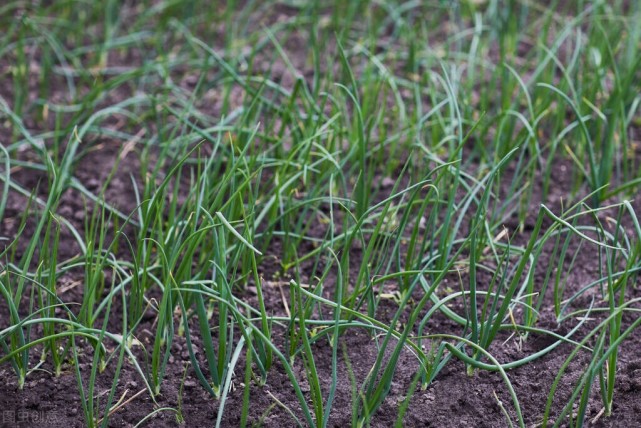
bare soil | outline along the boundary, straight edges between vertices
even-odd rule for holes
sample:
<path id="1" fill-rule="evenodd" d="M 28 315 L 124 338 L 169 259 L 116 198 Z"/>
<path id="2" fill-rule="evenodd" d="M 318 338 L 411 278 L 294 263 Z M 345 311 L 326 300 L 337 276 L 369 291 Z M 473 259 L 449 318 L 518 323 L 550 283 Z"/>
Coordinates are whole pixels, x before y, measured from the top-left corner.
<path id="1" fill-rule="evenodd" d="M 427 389 L 416 391 L 404 420 L 406 426 L 458 427 L 463 426 L 492 427 L 503 426 L 507 423 L 498 400 L 513 414 L 511 401 L 503 381 L 498 373 L 479 371 L 472 377 L 468 376 L 463 363 L 452 359 Z M 132 426 L 159 407 L 181 408 L 186 426 L 211 426 L 217 416 L 219 403 L 210 397 L 200 385 L 191 368 L 183 337 L 177 337 L 160 395 L 154 403 L 148 395 L 138 374 L 130 363 L 125 362 L 118 383 L 118 396 L 124 395 L 128 398 L 140 393 L 111 417 L 110 426 Z M 77 381 L 70 365 L 58 378 L 49 373 L 51 366 L 47 361 L 41 369 L 30 374 L 23 389 L 19 390 L 15 376 L 8 365 L 0 366 L 0 383 L 5 386 L 0 393 L 3 427 L 25 426 L 80 427 L 85 425 L 80 406 Z M 517 392 L 528 427 L 536 426 L 541 417 L 553 380 L 572 349 L 571 345 L 563 345 L 534 362 L 510 371 L 508 375 Z M 638 354 L 641 337 L 636 333 L 622 345 L 618 368 L 615 406 L 612 417 L 599 417 L 592 426 L 634 426 L 641 422 L 639 395 L 641 391 L 641 359 Z M 263 386 L 251 385 L 250 423 L 263 426 L 293 426 L 294 420 L 276 403 L 275 398 L 295 412 L 299 407 L 288 378 L 277 362 Z M 387 427 L 393 424 L 417 367 L 416 361 L 410 354 L 402 356 L 390 394 L 372 420 L 372 426 Z M 358 385 L 362 382 L 375 361 L 377 350 L 376 340 L 364 331 L 351 331 L 341 339 Z M 75 176 L 89 188 L 110 171 L 111 159 L 117 155 L 117 148 L 104 144 L 78 162 Z M 530 335 L 526 341 L 506 337 L 505 343 L 497 342 L 490 351 L 500 362 L 509 362 L 537 352 L 551 343 L 552 339 L 545 336 Z M 351 425 L 352 388 L 345 359 L 341 358 L 338 389 L 329 426 L 342 427 Z M 106 195 L 124 211 L 135 207 L 129 174 L 137 171 L 137 161 L 133 155 L 121 166 Z M 222 426 L 238 426 L 240 419 L 244 363 L 241 359 L 225 408 Z M 566 401 L 572 386 L 582 372 L 589 355 L 580 354 L 569 366 L 555 398 L 553 416 Z M 579 257 L 567 288 L 574 289 L 596 278 L 592 254 L 585 250 Z M 81 198 L 70 189 L 58 211 L 78 227 L 82 225 L 85 209 Z M 0 231 L 1 236 L 12 236 L 17 226 L 16 219 L 24 208 L 25 198 L 11 195 Z M 319 341 L 314 346 L 317 367 L 325 386 L 329 384 L 331 373 L 331 348 L 327 341 Z M 265 289 L 268 313 L 284 314 L 283 298 L 276 282 L 267 282 Z M 62 299 L 69 302 L 80 300 L 80 290 L 72 285 L 80 278 L 70 275 L 61 279 Z M 558 326 L 552 312 L 543 311 L 538 322 L 541 327 L 564 335 L 572 326 L 565 323 Z M 262 264 L 261 272 L 265 278 L 271 278 L 279 269 L 275 261 L 279 259 L 278 245 L 274 245 Z M 460 328 L 444 317 L 435 317 L 429 325 L 430 332 L 460 332 Z M 158 412 L 146 426 L 177 426 L 174 412 Z M 62 233 L 61 257 L 70 257 L 80 251 L 69 233 Z M 138 339 L 145 345 L 150 343 L 154 319 L 149 315 L 138 329 Z M 109 390 L 113 377 L 114 363 L 98 379 L 97 395 Z M 92 347 L 86 346 L 80 356 L 81 371 L 87 376 L 93 355 Z M 601 409 L 597 383 L 594 388 L 588 416 L 595 419 Z M 396 308 L 392 300 L 384 301 L 379 309 L 380 317 L 389 319 Z M 32 188 L 43 178 L 32 175 L 21 177 L 15 178 L 27 187 Z M 119 331 L 119 309 L 116 301 L 110 322 L 110 331 Z M 8 312 L 3 301 L 0 307 L 0 326 L 8 326 Z M 236 291 L 250 302 L 256 300 L 250 288 Z M 579 337 L 596 324 L 590 320 L 575 337 Z M 282 331 L 274 329 L 275 343 L 283 344 Z M 638 288 L 630 288 L 630 298 L 639 297 Z M 589 303 L 588 297 L 576 303 L 578 308 Z M 299 375 L 304 375 L 303 366 L 295 366 Z M 563 177 L 555 177 L 560 187 L 564 185 Z M 543 307 L 550 308 L 552 303 L 549 297 Z M 527 239 L 527 226 L 520 239 Z M 139 357 L 143 357 L 141 350 L 133 347 Z M 623 323 L 630 323 L 633 317 L 627 316 Z M 96 156 L 102 160 L 97 168 Z M 34 364 L 39 353 L 34 351 Z"/>
<path id="2" fill-rule="evenodd" d="M 453 358 L 426 390 L 416 390 L 404 420 L 405 425 L 411 427 L 499 427 L 508 425 L 498 400 L 513 417 L 515 413 L 505 385 L 499 373 L 479 371 L 468 377 L 464 364 Z M 161 394 L 154 403 L 147 393 L 138 372 L 126 361 L 119 376 L 117 397 L 134 398 L 111 416 L 109 426 L 130 428 L 156 409 L 168 407 L 181 409 L 186 427 L 212 426 L 217 418 L 219 405 L 200 385 L 191 366 L 183 337 L 176 337 Z M 58 378 L 50 374 L 51 364 L 48 360 L 40 369 L 30 374 L 22 391 L 18 387 L 16 377 L 8 364 L 0 365 L 0 427 L 85 427 L 76 378 L 70 364 Z M 594 386 L 588 412 L 592 427 L 641 426 L 641 334 L 635 332 L 622 346 L 618 363 L 614 408 L 612 417 L 598 417 L 601 407 L 597 381 Z M 509 371 L 508 375 L 517 392 L 528 427 L 537 425 L 541 419 L 552 382 L 574 347 L 563 345 L 534 362 Z M 377 354 L 377 341 L 365 331 L 354 330 L 340 338 L 349 359 L 340 358 L 339 382 L 329 427 L 351 426 L 353 401 L 348 362 L 359 387 L 373 365 Z M 277 361 L 264 386 L 251 382 L 249 424 L 270 427 L 294 427 L 294 421 L 277 401 L 296 413 L 300 408 L 287 376 Z M 109 174 L 120 147 L 108 140 L 91 142 L 91 147 L 76 164 L 74 176 L 90 190 L 96 190 Z M 374 427 L 392 427 L 418 367 L 414 357 L 408 353 L 402 355 L 389 396 L 371 420 Z M 139 162 L 135 153 L 130 153 L 121 164 L 106 193 L 106 199 L 127 214 L 136 207 L 130 174 L 139 175 Z M 549 337 L 532 334 L 524 341 L 506 334 L 489 350 L 499 362 L 509 362 L 537 352 L 552 343 Z M 284 314 L 283 296 L 289 292 L 269 280 L 278 271 L 279 247 L 277 242 L 264 257 L 260 274 L 269 281 L 265 288 L 267 313 Z M 244 362 L 241 356 L 225 407 L 223 426 L 239 426 Z M 551 415 L 558 414 L 590 356 L 581 352 L 570 365 L 555 396 Z M 584 251 L 579 254 L 567 287 L 569 293 L 598 278 L 594 265 L 594 254 Z M 57 213 L 82 230 L 86 212 L 84 202 L 77 190 L 68 190 Z M 0 226 L 0 236 L 12 239 L 18 229 L 20 217 L 27 199 L 12 193 Z M 313 345 L 317 368 L 325 387 L 330 383 L 332 349 L 327 341 L 319 341 Z M 16 171 L 11 175 L 28 190 L 36 189 L 41 198 L 47 195 L 46 177 L 31 171 Z M 560 198 L 570 192 L 571 183 L 560 164 L 555 170 L 555 186 L 547 203 L 554 207 L 560 207 Z M 79 274 L 72 273 L 60 279 L 61 297 L 66 302 L 80 301 Z M 551 310 L 547 309 L 540 314 L 539 327 L 565 335 L 575 324 L 569 322 L 558 325 Z M 304 40 L 297 36 L 284 47 L 305 76 Z M 70 232 L 62 228 L 60 259 L 78 254 L 79 248 Z M 179 426 L 175 415 L 172 411 L 160 411 L 145 424 L 152 427 Z M 430 332 L 460 333 L 460 328 L 445 317 L 436 316 L 429 325 Z M 115 364 L 110 364 L 98 378 L 96 394 L 100 396 L 111 388 Z M 138 328 L 138 338 L 145 346 L 151 343 L 155 319 L 149 315 Z M 261 65 L 279 81 L 293 81 L 281 62 Z M 92 348 L 85 345 L 79 357 L 82 373 L 87 378 L 93 356 Z M 381 303 L 379 317 L 389 319 L 397 308 L 392 300 Z M 109 331 L 119 331 L 119 302 L 114 302 Z M 0 301 L 0 329 L 8 327 L 9 319 L 6 303 Z M 580 338 L 599 322 L 593 320 L 586 323 L 574 336 Z M 250 288 L 235 291 L 250 303 L 256 299 Z M 637 284 L 628 288 L 629 298 L 641 297 Z M 274 329 L 275 343 L 284 344 L 283 331 Z M 530 231 L 527 227 L 514 240 L 527 241 Z M 574 304 L 583 309 L 590 303 L 588 296 Z M 549 292 L 542 308 L 552 308 L 552 299 Z M 11 101 L 11 88 L 2 87 L 3 96 Z M 541 202 L 541 189 L 534 188 L 535 202 Z M 304 367 L 297 365 L 297 377 L 304 378 Z M 145 359 L 140 347 L 133 347 L 137 357 Z M 28 223 L 25 237 L 33 233 L 33 224 Z M 511 232 L 517 228 L 516 220 L 506 226 Z M 629 325 L 634 319 L 626 314 L 624 325 Z M 555 262 L 544 255 L 539 263 Z M 37 364 L 38 352 L 33 352 L 33 365 Z M 452 287 L 458 287 L 457 278 L 452 278 Z M 538 206 L 533 204 L 531 212 L 537 212 Z"/>

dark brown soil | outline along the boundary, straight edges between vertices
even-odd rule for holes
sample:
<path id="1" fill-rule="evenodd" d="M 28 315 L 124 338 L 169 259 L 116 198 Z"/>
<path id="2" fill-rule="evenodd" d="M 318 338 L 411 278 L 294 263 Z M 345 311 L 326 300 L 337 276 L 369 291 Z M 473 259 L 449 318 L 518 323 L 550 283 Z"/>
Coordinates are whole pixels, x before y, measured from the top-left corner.
<path id="1" fill-rule="evenodd" d="M 499 427 L 508 425 L 499 400 L 513 419 L 515 414 L 506 386 L 499 373 L 478 371 L 470 378 L 463 363 L 453 358 L 425 390 L 416 390 L 403 424 L 414 427 Z M 154 402 L 146 391 L 143 380 L 130 362 L 125 361 L 119 376 L 116 398 L 131 399 L 110 417 L 109 427 L 131 427 L 157 409 L 179 408 L 186 427 L 214 426 L 221 403 L 213 399 L 201 386 L 193 371 L 183 337 L 176 337 L 161 394 Z M 85 427 L 74 369 L 68 363 L 59 377 L 51 375 L 52 363 L 47 360 L 40 368 L 29 375 L 23 389 L 19 389 L 15 375 L 8 364 L 0 365 L 0 427 Z M 587 415 L 596 427 L 641 426 L 641 335 L 636 332 L 623 344 L 618 362 L 614 409 L 611 417 L 598 417 L 601 407 L 597 381 L 594 385 Z M 365 331 L 353 330 L 341 338 L 341 356 L 338 371 L 339 382 L 328 426 L 346 427 L 352 424 L 353 390 L 350 375 L 354 375 L 356 387 L 360 387 L 375 361 L 379 342 Z M 541 419 L 552 382 L 574 347 L 563 345 L 533 362 L 508 372 L 509 378 L 516 391 L 528 427 L 537 425 Z M 300 407 L 287 376 L 277 360 L 263 386 L 251 381 L 249 425 L 273 427 L 295 426 L 294 420 L 279 402 L 300 417 Z M 374 427 L 389 427 L 393 425 L 418 367 L 416 359 L 408 351 L 401 356 L 389 396 L 371 420 Z M 121 148 L 107 140 L 93 143 L 92 148 L 77 164 L 74 175 L 89 190 L 95 191 L 109 173 Z M 130 174 L 140 179 L 137 153 L 130 153 L 122 162 L 105 195 L 106 199 L 124 213 L 130 213 L 136 206 Z M 524 341 L 505 333 L 489 351 L 499 362 L 509 362 L 532 354 L 553 343 L 549 337 L 532 334 Z M 225 405 L 222 426 L 234 427 L 240 423 L 245 361 L 241 356 Z M 555 395 L 552 416 L 560 412 L 590 356 L 583 351 L 570 364 Z M 12 193 L 0 226 L 0 236 L 12 239 L 17 232 L 27 199 Z M 585 250 L 578 255 L 567 290 L 574 291 L 598 277 L 594 267 L 594 254 Z M 83 199 L 78 191 L 71 189 L 65 194 L 57 212 L 81 230 L 86 213 Z M 330 383 L 332 348 L 326 339 L 313 344 L 314 356 L 325 394 Z M 46 176 L 31 170 L 14 171 L 13 178 L 28 190 L 38 189 L 37 196 L 47 197 Z M 285 314 L 281 291 L 288 296 L 287 287 L 268 281 L 265 287 L 267 313 Z M 535 202 L 546 202 L 551 207 L 560 207 L 559 198 L 570 193 L 570 181 L 558 168 L 554 182 L 555 186 L 548 201 L 540 201 L 540 189 L 535 189 Z M 60 279 L 61 297 L 66 302 L 78 301 L 81 294 L 77 284 L 80 273 L 73 272 Z M 564 335 L 576 324 L 571 321 L 558 325 L 552 311 L 546 309 L 540 314 L 539 327 Z M 115 365 L 113 360 L 98 377 L 94 394 L 104 401 L 113 381 Z M 261 275 L 268 280 L 278 271 L 279 247 L 276 242 L 262 260 Z M 430 332 L 461 334 L 461 328 L 446 318 L 435 316 L 428 326 Z M 160 410 L 144 426 L 179 426 L 178 418 L 174 411 Z M 79 248 L 70 232 L 62 228 L 60 259 L 65 259 L 78 254 Z M 154 328 L 154 316 L 145 318 L 136 331 L 143 346 L 150 345 Z M 86 385 L 93 357 L 93 348 L 84 343 L 78 357 Z M 270 66 L 264 64 L 285 87 L 292 78 L 281 63 Z M 389 320 L 397 308 L 392 300 L 383 300 L 378 316 Z M 115 332 L 120 330 L 119 302 L 115 301 L 108 329 Z M 293 365 L 304 392 L 309 398 L 309 389 L 304 380 L 305 370 L 299 362 Z M 506 224 L 516 241 L 526 242 L 531 229 L 518 234 L 516 224 Z M 4 301 L 0 303 L 0 330 L 9 324 L 7 307 Z M 585 323 L 575 336 L 580 339 L 599 322 L 595 319 Z M 284 344 L 283 329 L 274 328 L 274 343 Z M 251 303 L 256 300 L 250 288 L 237 293 Z M 641 297 L 638 287 L 629 287 L 629 299 Z M 575 308 L 586 308 L 592 297 L 585 296 Z M 307 61 L 294 53 L 292 57 L 301 69 Z M 548 291 L 543 308 L 551 308 L 552 297 Z M 32 365 L 38 364 L 40 347 L 32 355 Z M 539 262 L 542 266 L 555 261 L 544 255 Z M 144 359 L 142 347 L 134 347 L 137 358 Z M 26 238 L 33 232 L 33 224 L 27 223 Z M 630 314 L 624 318 L 624 327 L 634 320 Z M 451 278 L 451 286 L 456 289 L 458 278 Z M 305 43 L 293 36 L 291 43 Z M 543 274 L 535 278 L 543 282 Z M 198 354 L 201 364 L 205 358 Z"/>
<path id="2" fill-rule="evenodd" d="M 405 426 L 465 426 L 494 427 L 507 425 L 498 400 L 514 415 L 512 404 L 505 385 L 498 373 L 479 371 L 473 377 L 467 376 L 465 365 L 452 359 L 427 389 L 416 391 L 404 420 Z M 111 416 L 110 426 L 132 426 L 158 408 L 180 408 L 186 426 L 211 426 L 216 419 L 220 403 L 210 397 L 200 385 L 191 368 L 183 337 L 177 337 L 161 394 L 153 403 L 144 387 L 143 381 L 130 363 L 125 361 L 118 382 L 117 397 L 134 398 Z M 41 369 L 30 374 L 23 390 L 19 390 L 15 376 L 8 365 L 0 366 L 0 380 L 4 386 L 0 399 L 3 426 L 84 426 L 76 379 L 69 365 L 58 378 L 49 373 L 50 363 L 46 362 Z M 554 378 L 572 349 L 571 345 L 563 345 L 536 361 L 509 372 L 509 378 L 516 390 L 528 426 L 535 426 L 540 419 Z M 641 360 L 638 355 L 641 338 L 635 334 L 623 344 L 618 367 L 615 407 L 611 418 L 600 417 L 594 426 L 634 426 L 640 422 Z M 293 426 L 294 420 L 276 403 L 276 399 L 296 413 L 300 408 L 287 377 L 277 361 L 264 386 L 251 385 L 250 423 L 266 426 Z M 402 356 L 389 396 L 372 419 L 372 426 L 385 427 L 393 425 L 417 367 L 415 358 L 408 353 Z M 377 342 L 366 331 L 352 331 L 340 339 L 359 387 L 376 359 Z M 509 362 L 541 350 L 553 341 L 548 337 L 532 335 L 524 342 L 504 335 L 490 351 L 500 362 Z M 342 427 L 351 425 L 352 387 L 346 359 L 340 358 L 339 383 L 329 426 Z M 108 171 L 117 151 L 104 144 L 80 161 L 74 175 L 88 187 Z M 128 176 L 137 171 L 137 160 L 132 155 L 121 166 L 107 193 L 107 198 L 125 212 L 135 207 Z M 222 426 L 238 426 L 240 419 L 240 406 L 242 401 L 244 362 L 241 357 L 225 406 Z M 582 353 L 570 364 L 555 396 L 552 416 L 564 405 L 574 383 L 583 371 L 589 355 Z M 74 190 L 68 190 L 59 211 L 79 228 L 82 224 L 85 206 Z M 324 386 L 330 385 L 332 349 L 326 340 L 314 344 L 316 364 Z M 574 288 L 596 277 L 590 252 L 584 250 L 576 263 L 569 288 Z M 11 195 L 2 227 L 2 236 L 12 236 L 25 198 Z M 283 298 L 277 285 L 265 285 L 268 313 L 284 314 Z M 538 326 L 564 335 L 573 325 L 563 324 L 559 326 L 551 313 L 543 311 Z M 460 333 L 460 328 L 444 317 L 435 317 L 429 325 L 429 332 Z M 149 421 L 146 426 L 176 426 L 178 422 L 174 411 L 159 411 Z M 115 367 L 113 362 L 98 378 L 95 394 L 99 395 L 110 389 Z M 261 271 L 267 279 L 279 269 L 272 264 L 279 259 L 278 245 L 264 259 Z M 138 338 L 144 345 L 148 344 L 154 330 L 152 315 L 138 327 Z M 79 358 L 83 376 L 88 376 L 93 354 L 91 346 L 85 346 Z M 79 252 L 70 235 L 63 233 L 62 254 L 69 258 Z M 587 415 L 591 420 L 601 409 L 597 382 Z M 384 300 L 379 310 L 379 317 L 388 319 L 396 308 L 394 302 Z M 15 179 L 32 189 L 42 177 L 26 174 Z M 119 331 L 119 309 L 116 301 L 110 322 L 110 331 Z M 74 287 L 68 287 L 62 296 L 65 301 L 79 300 L 80 292 Z M 0 325 L 8 326 L 6 304 L 1 304 Z M 588 321 L 575 337 L 582 337 L 597 321 Z M 305 391 L 304 370 L 300 364 L 294 366 Z M 275 343 L 283 344 L 282 330 L 274 329 Z M 79 279 L 71 276 L 60 279 L 63 286 Z M 516 241 L 527 239 L 527 228 L 523 235 L 515 235 Z M 639 296 L 636 288 L 630 288 L 630 298 Z M 100 156 L 102 167 L 96 169 L 95 156 Z M 250 302 L 256 299 L 249 291 L 244 297 Z M 578 305 L 590 304 L 587 296 Z M 34 365 L 40 352 L 33 352 Z M 556 177 L 558 183 L 563 184 L 563 177 Z M 143 353 L 134 346 L 139 358 Z M 543 256 L 542 266 L 548 262 Z"/>

